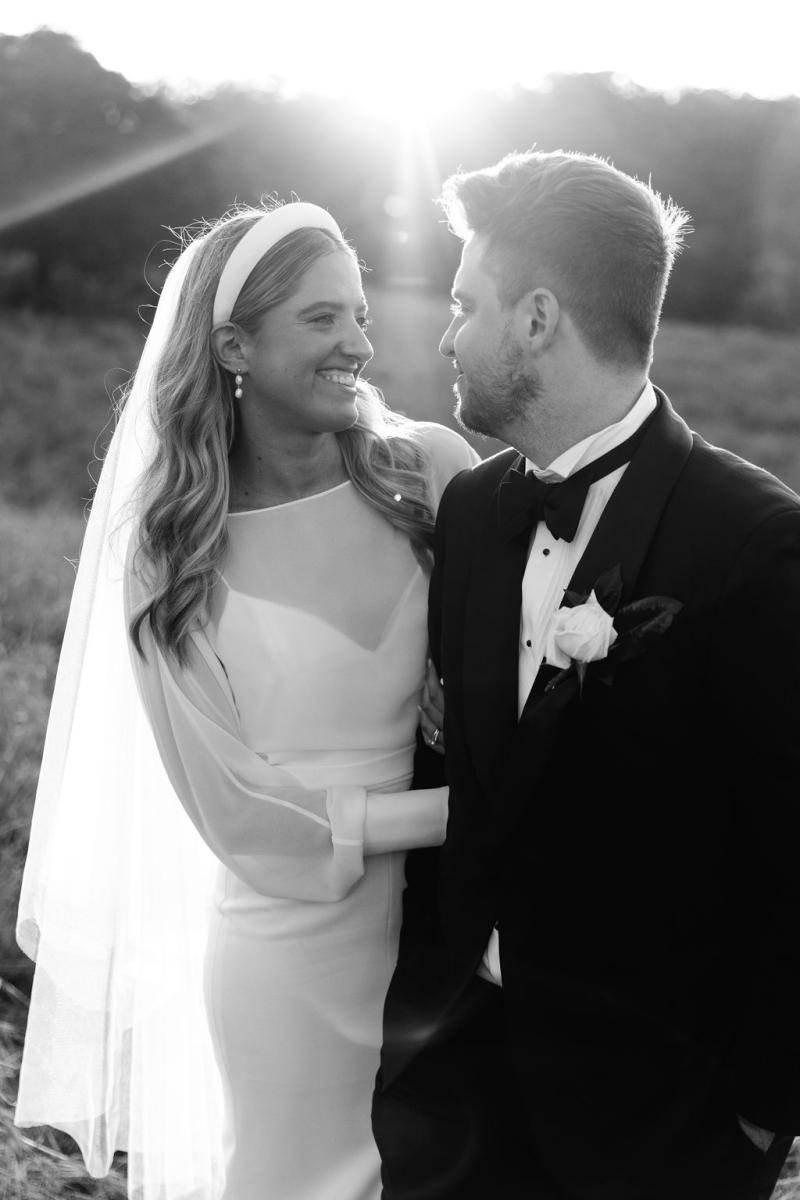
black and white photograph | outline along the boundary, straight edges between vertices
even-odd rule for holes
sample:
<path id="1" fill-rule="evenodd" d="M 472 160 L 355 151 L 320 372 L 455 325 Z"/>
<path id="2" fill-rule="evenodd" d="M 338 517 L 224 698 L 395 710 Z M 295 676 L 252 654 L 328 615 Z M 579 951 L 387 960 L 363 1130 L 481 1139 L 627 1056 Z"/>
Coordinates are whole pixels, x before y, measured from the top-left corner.
<path id="1" fill-rule="evenodd" d="M 148 0 L 115 12 L 86 1 L 32 0 L 0 15 L 0 1200 L 800 1200 L 800 27 L 787 5 L 576 3 L 558 8 L 385 0 L 230 9 Z"/>

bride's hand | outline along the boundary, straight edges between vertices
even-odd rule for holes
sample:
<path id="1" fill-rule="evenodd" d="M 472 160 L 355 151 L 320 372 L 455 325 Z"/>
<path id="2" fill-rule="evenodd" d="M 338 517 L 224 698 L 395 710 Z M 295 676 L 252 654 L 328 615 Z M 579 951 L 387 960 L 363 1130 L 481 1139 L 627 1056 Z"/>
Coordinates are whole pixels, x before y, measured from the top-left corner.
<path id="1" fill-rule="evenodd" d="M 444 711 L 444 695 L 441 681 L 437 676 L 433 662 L 429 659 L 427 665 L 425 681 L 420 709 L 420 727 L 426 744 L 438 754 L 443 755 L 445 751 L 443 737 Z"/>

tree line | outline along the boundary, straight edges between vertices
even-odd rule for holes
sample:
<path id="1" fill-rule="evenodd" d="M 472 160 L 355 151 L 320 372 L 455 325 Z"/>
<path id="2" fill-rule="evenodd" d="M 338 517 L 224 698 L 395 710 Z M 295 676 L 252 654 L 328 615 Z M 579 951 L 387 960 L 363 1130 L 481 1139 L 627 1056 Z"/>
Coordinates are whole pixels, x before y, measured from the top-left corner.
<path id="1" fill-rule="evenodd" d="M 402 123 L 375 114 L 368 95 L 355 99 L 285 98 L 278 92 L 228 86 L 191 98 L 136 87 L 118 73 L 107 70 L 67 35 L 41 30 L 20 38 L 0 35 L 0 303 L 42 310 L 130 315 L 136 305 L 150 304 L 177 243 L 171 231 L 219 215 L 236 203 L 256 203 L 266 194 L 313 200 L 330 208 L 355 244 L 376 282 L 448 289 L 459 250 L 434 202 L 443 178 L 455 170 L 486 166 L 510 150 L 561 148 L 599 154 L 673 198 L 691 213 L 693 229 L 670 286 L 667 314 L 694 321 L 795 330 L 800 322 L 800 97 L 770 100 L 697 89 L 672 98 L 621 82 L 610 73 L 552 77 L 541 88 L 479 93 L 424 120 Z"/>

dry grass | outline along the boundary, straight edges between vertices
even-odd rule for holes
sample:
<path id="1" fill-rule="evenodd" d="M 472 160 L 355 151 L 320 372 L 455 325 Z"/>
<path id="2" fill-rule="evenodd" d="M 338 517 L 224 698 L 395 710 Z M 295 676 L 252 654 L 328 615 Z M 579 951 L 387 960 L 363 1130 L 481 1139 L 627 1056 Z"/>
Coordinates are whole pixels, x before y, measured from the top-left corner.
<path id="1" fill-rule="evenodd" d="M 687 422 L 713 444 L 720 445 L 773 472 L 800 493 L 800 405 L 798 401 L 798 379 L 800 375 L 800 337 L 745 328 L 705 327 L 672 323 L 665 326 L 658 339 L 652 379 L 665 389 Z"/>
<path id="2" fill-rule="evenodd" d="M 0 498 L 17 507 L 39 506 L 57 499 L 76 511 L 91 494 L 98 467 L 97 459 L 109 440 L 113 419 L 111 396 L 134 369 L 146 328 L 142 323 L 6 314 L 0 328 Z M 796 336 L 744 328 L 699 326 L 667 321 L 660 331 L 652 375 L 692 426 L 711 441 L 752 459 L 800 490 L 800 414 L 796 398 L 800 364 L 800 340 Z M 425 293 L 371 288 L 366 282 L 375 327 L 370 331 L 376 353 L 365 374 L 383 390 L 391 406 L 413 417 L 453 425 L 452 368 L 436 349 L 448 320 L 447 298 Z M 469 435 L 470 439 L 484 457 L 501 444 Z"/>
<path id="3" fill-rule="evenodd" d="M 74 574 L 72 562 L 78 555 L 83 527 L 82 517 L 51 511 L 24 514 L 0 507 L 0 740 L 0 916 L 0 977 L 20 982 L 30 973 L 27 960 L 21 955 L 14 940 L 12 915 L 15 911 L 49 702 Z"/>
<path id="4" fill-rule="evenodd" d="M 781 1174 L 780 1178 L 772 1194 L 772 1200 L 797 1200 L 800 1195 L 800 1138 L 794 1142 Z"/>
<path id="5" fill-rule="evenodd" d="M 95 1197 L 99 1200 L 121 1200 L 126 1194 L 123 1158 L 108 1178 L 97 1182 L 88 1176 L 74 1142 L 67 1136 L 49 1128 L 21 1130 L 12 1125 L 18 1072 L 21 1055 L 32 966 L 19 950 L 14 939 L 14 922 L 45 725 L 57 661 L 84 523 L 79 513 L 65 513 L 54 507 L 28 514 L 0 506 L 0 790 L 0 1197 L 4 1200 L 60 1200 L 72 1196 Z"/>
<path id="6" fill-rule="evenodd" d="M 720 445 L 772 471 L 800 493 L 800 410 L 797 381 L 800 376 L 800 337 L 753 329 L 703 326 L 667 321 L 658 336 L 652 378 L 668 394 L 674 406 L 694 429 L 714 444 Z M 368 291 L 374 326 L 370 333 L 376 353 L 366 372 L 382 389 L 391 405 L 411 416 L 452 425 L 453 367 L 437 353 L 437 343 L 449 319 L 446 299 L 411 292 L 396 294 Z M 469 437 L 483 457 L 501 447 L 499 443 Z"/>
<path id="7" fill-rule="evenodd" d="M 82 320 L 46 315 L 4 313 L 0 329 L 0 498 L 15 506 L 28 508 L 59 499 L 76 508 L 91 496 L 98 469 L 97 458 L 101 456 L 110 438 L 113 394 L 128 378 L 142 346 L 144 327 L 116 321 Z"/>
<path id="8" fill-rule="evenodd" d="M 27 996 L 6 981 L 0 980 L 0 1197 L 4 1200 L 63 1200 L 67 1197 L 93 1197 L 97 1200 L 124 1200 L 127 1190 L 124 1169 L 124 1156 L 120 1156 L 110 1174 L 102 1180 L 95 1180 L 88 1176 L 71 1139 L 55 1130 L 45 1127 L 23 1131 L 14 1126 L 13 1119 L 17 1077 L 21 1058 Z"/>
<path id="9" fill-rule="evenodd" d="M 80 1195 L 114 1200 L 125 1195 L 124 1160 L 104 1182 L 87 1177 L 72 1140 L 47 1128 L 23 1132 L 13 1127 L 13 1109 L 31 967 L 17 947 L 12 932 L 51 688 L 74 572 L 69 560 L 76 559 L 83 530 L 81 508 L 90 491 L 87 469 L 95 439 L 110 417 L 109 391 L 133 368 L 141 339 L 141 327 L 11 315 L 0 330 L 0 736 L 0 977 L 5 981 L 0 988 L 0 1199 L 5 1200 L 59 1200 Z M 707 437 L 767 467 L 800 490 L 800 418 L 795 383 L 800 374 L 800 340 L 753 330 L 711 329 L 672 324 L 662 329 L 653 376 L 693 426 Z M 447 322 L 447 300 L 415 293 L 391 294 L 371 289 L 376 356 L 368 371 L 393 406 L 413 416 L 452 424 L 452 369 L 436 352 L 436 341 Z M 800 1154 L 794 1152 L 775 1194 L 776 1200 L 800 1200 Z M 497 444 L 473 439 L 481 454 L 492 453 Z"/>

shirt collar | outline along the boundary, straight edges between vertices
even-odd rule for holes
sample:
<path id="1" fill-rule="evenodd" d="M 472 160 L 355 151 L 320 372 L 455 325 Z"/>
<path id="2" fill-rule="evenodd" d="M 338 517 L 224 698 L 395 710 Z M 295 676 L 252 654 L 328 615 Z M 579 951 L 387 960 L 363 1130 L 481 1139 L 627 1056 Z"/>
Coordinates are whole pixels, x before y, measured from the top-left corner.
<path id="1" fill-rule="evenodd" d="M 539 478 L 549 482 L 563 480 L 579 469 L 621 443 L 634 433 L 657 406 L 657 397 L 649 379 L 636 402 L 621 420 L 589 436 L 563 452 L 545 468 L 539 468 L 530 460 L 526 459 L 526 473 L 532 472 Z"/>

